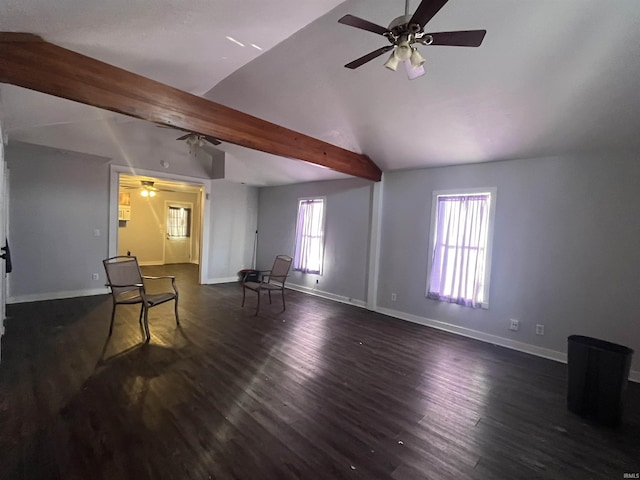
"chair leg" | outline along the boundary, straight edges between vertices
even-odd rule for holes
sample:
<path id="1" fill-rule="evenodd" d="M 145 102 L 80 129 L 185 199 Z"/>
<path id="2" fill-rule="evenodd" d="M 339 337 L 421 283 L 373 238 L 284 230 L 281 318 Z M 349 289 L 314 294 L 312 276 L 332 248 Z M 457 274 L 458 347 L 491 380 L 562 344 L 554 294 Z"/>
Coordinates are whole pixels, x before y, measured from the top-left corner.
<path id="1" fill-rule="evenodd" d="M 272 303 L 271 290 L 268 290 L 269 302 L 271 305 Z"/>
<path id="2" fill-rule="evenodd" d="M 150 340 L 150 332 L 148 322 L 148 308 L 145 304 L 144 309 L 144 317 L 143 315 L 144 321 L 144 327 L 146 335 L 146 338 L 145 343 L 148 343 Z"/>
<path id="3" fill-rule="evenodd" d="M 110 325 L 109 332 L 109 336 L 111 336 L 114 323 L 115 316 L 117 304 L 115 303 L 114 302 L 112 312 Z"/>
<path id="4" fill-rule="evenodd" d="M 175 311 L 176 325 L 180 326 L 178 311 L 178 298 L 176 295 L 175 301 L 175 305 L 174 309 Z"/>
<path id="5" fill-rule="evenodd" d="M 246 289 L 243 284 L 243 298 L 241 307 L 244 307 L 245 301 Z"/>
<path id="6" fill-rule="evenodd" d="M 285 300 L 284 292 L 284 288 L 282 288 L 281 293 L 282 291 L 282 295 L 283 311 L 287 310 L 286 309 Z"/>
<path id="7" fill-rule="evenodd" d="M 144 309 L 144 305 L 142 304 L 141 303 L 141 308 L 139 316 L 139 323 L 142 327 L 143 313 Z"/>

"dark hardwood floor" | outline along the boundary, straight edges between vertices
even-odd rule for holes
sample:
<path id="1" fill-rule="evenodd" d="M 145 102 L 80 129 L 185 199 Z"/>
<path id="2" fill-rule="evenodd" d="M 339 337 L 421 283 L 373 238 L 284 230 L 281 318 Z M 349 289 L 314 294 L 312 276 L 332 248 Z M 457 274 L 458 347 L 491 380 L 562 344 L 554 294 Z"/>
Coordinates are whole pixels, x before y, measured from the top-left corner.
<path id="1" fill-rule="evenodd" d="M 181 327 L 176 327 L 171 303 L 150 310 L 151 343 L 143 345 L 137 307 L 120 307 L 111 339 L 107 338 L 112 301 L 107 295 L 9 306 L 0 377 L 0 479 L 395 479 L 487 479 L 496 478 L 619 479 L 626 473 L 640 473 L 640 385 L 629 384 L 624 425 L 617 430 L 596 426 L 568 412 L 564 401 L 567 366 L 289 290 L 284 314 L 278 298 L 263 303 L 260 316 L 254 317 L 255 296 L 248 296 L 245 308 L 240 308 L 242 293 L 239 284 L 197 286 L 195 265 L 144 268 L 150 276 L 169 271 L 179 278 Z"/>

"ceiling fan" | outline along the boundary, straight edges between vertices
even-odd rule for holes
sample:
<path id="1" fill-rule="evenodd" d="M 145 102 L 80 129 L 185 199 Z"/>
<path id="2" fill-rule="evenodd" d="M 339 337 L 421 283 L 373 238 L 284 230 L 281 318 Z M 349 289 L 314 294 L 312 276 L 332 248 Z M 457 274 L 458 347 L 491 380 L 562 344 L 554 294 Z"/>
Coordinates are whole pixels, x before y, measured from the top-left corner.
<path id="1" fill-rule="evenodd" d="M 425 33 L 424 27 L 449 0 L 423 0 L 413 14 L 409 14 L 409 0 L 405 0 L 405 14 L 392 20 L 388 28 L 383 27 L 368 21 L 352 15 L 346 15 L 339 20 L 340 23 L 381 35 L 387 38 L 391 45 L 385 46 L 371 52 L 345 65 L 346 68 L 355 69 L 389 51 L 394 50 L 384 66 L 396 72 L 397 67 L 400 62 L 404 63 L 410 80 L 424 75 L 424 57 L 420 54 L 415 45 L 430 45 L 480 47 L 487 30 L 456 31 L 451 32 Z"/>
<path id="2" fill-rule="evenodd" d="M 206 145 L 207 142 L 215 146 L 220 145 L 221 141 L 214 137 L 194 132 L 172 127 L 167 126 L 163 125 L 156 125 L 160 128 L 168 128 L 180 130 L 187 132 L 186 134 L 175 139 L 180 141 L 185 140 L 190 147 L 195 146 L 201 147 Z"/>
<path id="3" fill-rule="evenodd" d="M 130 185 L 122 187 L 128 189 L 140 189 L 140 194 L 144 197 L 152 197 L 156 196 L 159 191 L 170 192 L 176 192 L 173 190 L 161 188 L 154 187 L 154 181 L 146 180 L 140 180 L 141 187 Z"/>

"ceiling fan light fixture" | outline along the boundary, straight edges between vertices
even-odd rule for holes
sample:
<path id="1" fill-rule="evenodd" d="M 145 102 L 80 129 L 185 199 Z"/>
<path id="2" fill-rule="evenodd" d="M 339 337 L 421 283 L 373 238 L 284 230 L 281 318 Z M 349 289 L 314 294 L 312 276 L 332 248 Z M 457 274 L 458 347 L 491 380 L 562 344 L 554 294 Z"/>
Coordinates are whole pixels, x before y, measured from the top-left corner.
<path id="1" fill-rule="evenodd" d="M 148 197 L 149 195 L 149 191 L 145 189 L 142 189 L 144 190 L 140 190 L 142 191 L 140 192 L 143 197 Z"/>
<path id="2" fill-rule="evenodd" d="M 416 67 L 413 66 L 410 60 L 404 62 L 407 74 L 409 80 L 413 80 L 420 77 L 424 76 L 426 72 L 423 65 Z"/>
<path id="3" fill-rule="evenodd" d="M 400 62 L 407 60 L 411 57 L 412 53 L 412 48 L 410 44 L 410 39 L 404 35 L 400 40 L 393 52 L 396 59 Z"/>
<path id="4" fill-rule="evenodd" d="M 410 61 L 411 65 L 415 68 L 421 67 L 425 62 L 425 58 L 421 55 L 417 48 L 414 47 L 412 53 L 410 57 Z"/>
<path id="5" fill-rule="evenodd" d="M 384 66 L 389 69 L 396 72 L 399 61 L 395 55 L 395 50 L 390 56 L 388 60 L 385 62 Z"/>

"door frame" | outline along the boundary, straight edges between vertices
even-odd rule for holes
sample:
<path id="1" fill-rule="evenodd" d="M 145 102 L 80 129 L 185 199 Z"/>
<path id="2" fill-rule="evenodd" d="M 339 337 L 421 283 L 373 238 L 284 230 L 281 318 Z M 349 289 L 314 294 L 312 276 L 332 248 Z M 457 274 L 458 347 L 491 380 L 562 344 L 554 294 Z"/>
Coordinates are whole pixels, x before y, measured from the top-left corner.
<path id="1" fill-rule="evenodd" d="M 5 246 L 9 235 L 9 183 L 8 165 L 5 157 L 4 148 L 5 145 L 3 132 L 0 124 L 0 243 Z M 4 261 L 0 260 L 0 274 L 2 278 L 0 278 L 0 364 L 2 360 L 2 338 L 5 334 L 6 300 L 8 296 L 8 277 L 6 273 L 6 258 Z"/>
<path id="2" fill-rule="evenodd" d="M 211 207 L 210 202 L 211 180 L 200 178 L 151 170 L 135 169 L 126 166 L 116 165 L 110 165 L 110 174 L 109 209 L 108 243 L 108 257 L 117 256 L 118 234 L 119 225 L 118 218 L 118 210 L 119 178 L 121 174 L 136 176 L 145 176 L 197 185 L 203 187 L 201 211 L 200 251 L 199 260 L 199 284 L 206 284 L 209 260 L 209 248 L 211 221 Z"/>
<path id="3" fill-rule="evenodd" d="M 193 202 L 184 202 L 169 200 L 164 200 L 164 224 L 165 226 L 163 230 L 163 265 L 167 264 L 166 263 L 166 243 L 168 239 L 167 236 L 167 218 L 168 208 L 171 206 L 181 206 L 179 207 L 187 206 L 190 210 L 192 216 L 194 211 L 194 206 Z M 192 217 L 189 234 L 189 242 L 188 240 L 189 248 L 189 262 L 190 264 L 192 259 L 193 253 L 193 217 Z"/>

